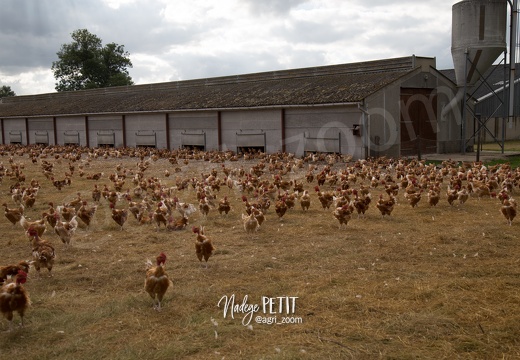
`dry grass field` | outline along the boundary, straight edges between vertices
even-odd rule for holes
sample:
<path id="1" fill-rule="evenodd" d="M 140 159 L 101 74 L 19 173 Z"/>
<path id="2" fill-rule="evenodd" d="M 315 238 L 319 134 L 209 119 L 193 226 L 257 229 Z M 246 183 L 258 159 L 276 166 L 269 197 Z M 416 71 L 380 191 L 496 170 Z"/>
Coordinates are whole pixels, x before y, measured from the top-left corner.
<path id="1" fill-rule="evenodd" d="M 520 359 L 520 250 L 518 218 L 509 226 L 500 212 L 501 204 L 497 198 L 471 196 L 466 203 L 449 205 L 445 195 L 450 176 L 444 176 L 439 204 L 429 207 L 425 190 L 417 207 L 410 207 L 401 188 L 392 214 L 383 218 L 374 203 L 385 190 L 381 182 L 375 188 L 359 175 L 349 181 L 349 189 L 359 189 L 362 184 L 370 188 L 372 201 L 364 219 L 354 214 L 347 226 L 341 229 L 331 210 L 322 209 L 314 188 L 318 182 L 306 183 L 305 175 L 312 164 L 315 175 L 326 166 L 326 162 L 305 162 L 302 168 L 290 169 L 281 179 L 302 182 L 311 195 L 310 210 L 303 212 L 298 202 L 279 221 L 272 204 L 259 231 L 247 235 L 240 219 L 245 210 L 242 194 L 254 201 L 253 195 L 223 186 L 216 194 L 218 200 L 228 195 L 233 210 L 225 217 L 212 208 L 206 218 L 198 211 L 190 216 L 188 228 L 177 232 L 143 224 L 130 216 L 122 231 L 112 219 L 108 202 L 102 198 L 89 229 L 81 222 L 67 249 L 50 226 L 42 237 L 55 245 L 57 256 L 51 278 L 44 269 L 39 277 L 33 267 L 25 286 L 33 303 L 25 315 L 25 326 L 10 330 L 6 319 L 0 322 L 0 358 L 9 359 L 333 359 Z M 191 185 L 182 190 L 175 189 L 176 179 L 204 179 L 215 168 L 218 178 L 224 179 L 223 168 L 250 170 L 260 159 L 217 162 L 179 156 L 177 166 L 169 162 L 170 153 L 160 154 L 158 159 L 132 154 L 117 157 L 115 151 L 96 150 L 97 158 L 82 149 L 69 185 L 58 191 L 42 170 L 42 161 L 52 162 L 54 179 L 62 179 L 69 170 L 73 149 L 55 153 L 38 151 L 33 162 L 28 148 L 17 151 L 2 150 L 0 160 L 7 171 L 0 185 L 1 200 L 14 208 L 10 187 L 17 182 L 10 173 L 13 166 L 23 167 L 26 187 L 33 178 L 41 185 L 34 208 L 25 208 L 26 217 L 37 221 L 52 201 L 56 206 L 73 200 L 78 192 L 92 206 L 91 191 L 95 184 L 115 188 L 108 176 L 128 170 L 123 191 L 137 187 L 131 182 L 140 162 L 148 164 L 144 178 L 156 177 L 179 201 L 197 204 L 197 192 Z M 160 312 L 152 309 L 152 300 L 144 290 L 145 262 L 162 252 L 167 254 L 166 268 L 173 284 L 167 292 Z M 1 216 L 1 266 L 31 259 L 31 247 L 21 225 L 13 225 Z M 205 268 L 196 258 L 192 226 L 203 225 L 216 250 Z M 375 160 L 369 172 L 396 177 L 395 169 Z M 331 166 L 332 173 L 353 169 L 354 162 L 339 161 Z M 236 308 L 233 319 L 230 308 L 224 317 L 224 301 L 234 295 Z M 249 323 L 242 303 L 260 306 Z M 272 182 L 276 171 L 269 170 L 269 159 L 264 159 L 266 166 L 261 178 Z M 264 314 L 262 304 L 273 298 L 273 314 Z M 277 324 L 256 323 L 256 317 L 276 317 Z M 101 180 L 89 180 L 86 175 L 104 172 Z M 335 190 L 339 185 L 322 185 L 321 190 Z M 127 208 L 127 201 L 120 200 L 116 207 Z M 80 165 L 86 174 L 79 176 Z"/>

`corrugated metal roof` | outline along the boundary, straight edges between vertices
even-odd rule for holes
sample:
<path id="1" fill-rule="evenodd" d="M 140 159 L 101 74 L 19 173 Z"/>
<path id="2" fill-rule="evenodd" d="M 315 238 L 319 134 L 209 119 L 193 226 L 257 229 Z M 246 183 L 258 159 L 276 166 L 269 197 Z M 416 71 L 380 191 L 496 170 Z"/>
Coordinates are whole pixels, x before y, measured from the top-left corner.
<path id="1" fill-rule="evenodd" d="M 123 113 L 212 109 L 307 105 L 360 102 L 368 96 L 414 70 L 415 57 L 399 58 L 355 63 L 269 72 L 202 79 L 77 91 L 3 98 L 0 107 L 0 117 L 16 117 L 53 116 L 79 114 Z"/>

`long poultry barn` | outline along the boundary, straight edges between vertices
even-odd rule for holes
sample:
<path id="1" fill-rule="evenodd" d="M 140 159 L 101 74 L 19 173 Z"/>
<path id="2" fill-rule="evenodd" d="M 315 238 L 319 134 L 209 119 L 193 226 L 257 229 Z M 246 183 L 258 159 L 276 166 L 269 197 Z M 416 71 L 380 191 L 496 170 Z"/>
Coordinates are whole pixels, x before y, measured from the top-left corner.
<path id="1" fill-rule="evenodd" d="M 238 152 L 256 150 L 269 153 L 288 152 L 301 156 L 309 152 L 350 154 L 356 159 L 383 155 L 395 157 L 415 155 L 419 152 L 456 152 L 460 147 L 460 112 L 455 109 L 440 121 L 437 116 L 454 95 L 457 89 L 454 83 L 435 69 L 435 58 L 410 56 L 400 58 L 250 74 L 171 82 L 3 98 L 0 104 L 1 144 L 26 144 L 128 147 L 146 146 L 162 149 L 195 148 L 208 151 L 214 150 Z"/>

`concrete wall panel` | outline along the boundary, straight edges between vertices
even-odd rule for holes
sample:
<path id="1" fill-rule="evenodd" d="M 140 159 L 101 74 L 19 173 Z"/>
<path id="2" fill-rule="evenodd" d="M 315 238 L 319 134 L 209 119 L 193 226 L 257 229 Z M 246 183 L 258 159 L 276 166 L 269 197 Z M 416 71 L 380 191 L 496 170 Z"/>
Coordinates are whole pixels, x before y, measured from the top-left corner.
<path id="1" fill-rule="evenodd" d="M 90 146 L 94 147 L 106 145 L 112 145 L 115 147 L 123 147 L 123 130 L 122 116 L 89 116 L 89 132 Z"/>
<path id="2" fill-rule="evenodd" d="M 221 113 L 222 150 L 228 150 L 237 151 L 237 146 L 243 142 L 237 139 L 243 135 L 258 135 L 253 137 L 256 139 L 260 137 L 265 133 L 266 145 L 265 152 L 272 153 L 281 151 L 282 145 L 281 139 L 282 135 L 281 124 L 281 110 L 248 110 L 244 111 L 230 111 Z M 252 146 L 257 146 L 257 140 Z"/>
<path id="3" fill-rule="evenodd" d="M 16 143 L 20 143 L 23 145 L 27 145 L 26 136 L 26 130 L 25 119 L 3 119 L 4 133 L 4 144 Z"/>
<path id="4" fill-rule="evenodd" d="M 367 102 L 368 106 L 367 110 L 370 115 L 370 122 L 368 130 L 367 128 L 369 139 L 369 152 L 370 156 L 380 156 L 384 155 L 394 157 L 400 157 L 400 88 L 399 84 L 393 84 L 370 96 Z"/>
<path id="5" fill-rule="evenodd" d="M 149 141 L 151 138 L 155 138 L 157 148 L 162 149 L 167 148 L 166 127 L 166 114 L 134 114 L 132 115 L 127 115 L 125 119 L 126 139 L 128 147 L 136 147 L 137 145 L 141 145 L 143 140 Z"/>
<path id="6" fill-rule="evenodd" d="M 50 145 L 55 145 L 53 122 L 53 118 L 42 118 L 40 119 L 28 119 L 28 123 L 29 143 L 32 144 L 38 143 Z"/>
<path id="7" fill-rule="evenodd" d="M 85 116 L 80 116 L 74 117 L 60 117 L 56 119 L 56 124 L 57 144 L 62 145 L 68 142 L 71 142 L 75 139 L 79 138 L 79 146 L 87 146 L 87 141 L 85 123 Z"/>
<path id="8" fill-rule="evenodd" d="M 194 112 L 192 113 L 174 113 L 169 115 L 170 145 L 172 149 L 178 149 L 184 146 L 194 145 L 199 146 L 205 145 L 205 150 L 218 150 L 218 112 Z"/>
<path id="9" fill-rule="evenodd" d="M 350 154 L 357 159 L 364 156 L 363 142 L 362 113 L 356 107 L 344 106 L 346 107 L 324 108 L 309 108 L 287 109 L 285 113 L 286 136 L 285 140 L 286 152 L 293 153 L 298 156 L 303 156 L 306 151 L 312 151 L 335 152 L 340 151 L 345 154 Z M 359 136 L 354 134 L 353 130 L 355 126 L 360 126 L 359 131 Z"/>

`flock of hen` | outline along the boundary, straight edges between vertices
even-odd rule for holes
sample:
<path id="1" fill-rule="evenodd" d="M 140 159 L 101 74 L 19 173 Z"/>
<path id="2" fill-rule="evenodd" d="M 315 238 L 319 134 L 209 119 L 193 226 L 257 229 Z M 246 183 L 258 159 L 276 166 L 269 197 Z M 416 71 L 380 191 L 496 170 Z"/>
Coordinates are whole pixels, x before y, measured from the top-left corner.
<path id="1" fill-rule="evenodd" d="M 316 197 L 323 211 L 331 211 L 340 228 L 346 227 L 354 213 L 363 218 L 373 204 L 383 217 L 391 215 L 400 192 L 411 207 L 417 207 L 424 195 L 429 206 L 436 206 L 444 196 L 450 205 L 463 204 L 470 198 L 495 197 L 500 201 L 500 210 L 510 226 L 515 217 L 517 204 L 511 195 L 519 185 L 520 171 L 506 164 L 487 167 L 480 163 L 460 163 L 449 161 L 437 165 L 411 159 L 396 159 L 380 158 L 354 161 L 348 156 L 312 154 L 301 159 L 289 154 L 272 154 L 250 153 L 239 156 L 231 152 L 207 152 L 183 150 L 115 149 L 97 149 L 58 147 L 45 148 L 4 146 L 0 154 L 8 159 L 9 165 L 0 164 L 0 177 L 12 181 L 9 188 L 11 199 L 3 202 L 5 217 L 14 225 L 21 225 L 32 244 L 32 261 L 0 267 L 0 309 L 12 326 L 13 313 L 17 311 L 22 319 L 30 301 L 23 286 L 31 265 L 39 274 L 41 268 L 47 268 L 50 277 L 56 255 L 55 246 L 48 240 L 42 238 L 49 226 L 68 248 L 81 221 L 88 232 L 98 207 L 108 203 L 112 218 L 122 231 L 130 215 L 140 224 L 154 224 L 158 232 L 162 227 L 170 232 L 186 229 L 190 216 L 198 210 L 203 219 L 216 210 L 220 216 L 227 216 L 232 209 L 228 196 L 219 196 L 221 187 L 232 189 L 239 193 L 244 206 L 240 211 L 245 232 L 252 235 L 261 227 L 272 204 L 279 221 L 299 203 L 302 212 L 308 211 Z M 88 200 L 79 191 L 73 200 L 55 207 L 51 201 L 39 220 L 28 221 L 23 210 L 34 207 L 40 187 L 50 184 L 60 191 L 70 185 L 74 176 L 94 180 L 109 179 L 110 184 L 99 185 L 95 183 Z M 156 259 L 156 264 L 148 263 L 145 278 L 145 290 L 152 297 L 155 310 L 160 310 L 163 297 L 171 282 L 165 270 L 166 255 L 162 252 Z M 139 159 L 135 168 L 129 169 L 119 163 L 111 174 L 88 172 L 91 161 L 109 157 L 117 158 L 130 157 Z M 146 176 L 147 168 L 161 157 L 168 160 L 177 175 L 173 186 L 168 186 L 156 176 Z M 191 228 L 196 235 L 195 250 L 198 261 L 207 263 L 215 249 L 203 226 Z M 34 166 L 39 166 L 48 182 L 41 185 L 37 180 L 26 181 L 24 171 L 28 164 L 14 161 L 15 156 L 28 156 Z M 194 177 L 181 176 L 183 164 L 198 160 L 215 164 L 209 173 Z M 195 190 L 198 205 L 178 200 L 189 187 Z M 68 162 L 68 169 L 59 179 L 54 164 Z M 372 199 L 372 189 L 382 189 L 377 201 Z M 164 170 L 164 177 L 170 178 L 170 170 Z"/>

